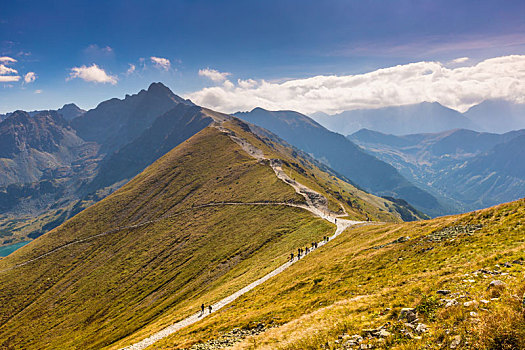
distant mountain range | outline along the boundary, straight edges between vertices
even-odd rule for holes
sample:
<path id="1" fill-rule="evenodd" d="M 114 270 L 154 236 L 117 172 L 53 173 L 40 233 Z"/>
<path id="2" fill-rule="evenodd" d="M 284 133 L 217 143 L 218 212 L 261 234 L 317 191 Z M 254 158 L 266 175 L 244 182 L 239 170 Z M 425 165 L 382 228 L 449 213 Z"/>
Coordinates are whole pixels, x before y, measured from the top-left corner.
<path id="1" fill-rule="evenodd" d="M 112 99 L 101 103 L 95 108 L 86 112 L 71 104 L 56 111 L 34 111 L 30 113 L 19 111 L 10 114 L 0 124 L 0 245 L 14 243 L 27 238 L 35 238 L 59 225 L 66 220 L 116 190 L 162 156 L 211 124 L 217 119 L 232 117 L 197 106 L 190 101 L 181 98 L 161 83 L 152 83 L 148 89 L 121 99 Z M 432 202 L 433 198 L 410 184 L 391 166 L 365 153 L 342 136 L 329 132 L 316 123 L 310 120 L 314 124 L 342 144 L 353 156 L 352 162 L 341 168 L 354 170 L 345 172 L 355 177 L 365 188 L 382 186 L 381 194 L 389 197 L 386 202 L 391 204 L 391 210 L 401 211 L 404 221 L 424 217 L 407 203 L 391 198 L 400 196 L 410 202 L 420 193 Z M 274 135 L 264 134 L 277 142 L 284 142 Z M 300 130 L 303 120 L 295 126 Z M 364 171 L 358 171 L 360 162 Z M 405 194 L 417 193 L 414 197 Z M 393 191 L 387 189 L 392 184 Z M 296 155 L 302 152 L 297 148 Z"/>
<path id="2" fill-rule="evenodd" d="M 401 136 L 390 135 L 364 129 L 347 137 L 365 149 L 371 154 L 391 164 L 410 180 L 431 193 L 458 211 L 473 210 L 525 197 L 525 143 L 525 130 L 514 131 L 503 134 L 484 133 L 461 129 L 431 134 L 416 134 Z"/>
<path id="3" fill-rule="evenodd" d="M 463 114 L 475 123 L 479 127 L 473 130 L 497 133 L 502 133 L 525 128 L 525 104 L 519 104 L 501 100 L 487 100 L 477 105 L 472 107 Z"/>
<path id="4" fill-rule="evenodd" d="M 410 105 L 373 109 L 353 110 L 334 115 L 328 115 L 321 113 L 314 113 L 311 117 L 330 130 L 346 135 L 352 134 L 362 129 L 367 129 L 395 135 L 401 135 L 421 133 L 434 133 L 454 129 L 467 129 L 486 132 L 500 133 L 525 128 L 525 104 L 518 104 L 501 100 L 487 100 L 473 107 L 463 114 L 457 111 L 443 106 L 437 102 L 431 103 L 426 102 Z"/>
<path id="5" fill-rule="evenodd" d="M 256 108 L 250 112 L 243 112 L 234 114 L 235 116 L 264 128 L 274 133 L 292 145 L 306 152 L 344 176 L 365 190 L 378 195 L 395 197 L 404 199 L 417 208 L 430 215 L 438 215 L 447 212 L 433 196 L 410 183 L 394 168 L 388 164 L 366 153 L 343 136 L 328 130 L 307 116 L 293 111 L 268 111 L 261 108 Z"/>
<path id="6" fill-rule="evenodd" d="M 80 108 L 73 103 L 69 103 L 60 108 L 56 110 L 38 110 L 26 112 L 28 115 L 33 116 L 40 114 L 44 112 L 55 112 L 59 114 L 63 118 L 67 120 L 71 120 L 85 113 L 86 111 Z M 9 113 L 4 114 L 0 114 L 0 122 L 15 113 L 17 111 Z"/>
<path id="7" fill-rule="evenodd" d="M 128 95 L 123 99 L 113 99 L 104 102 L 92 110 L 85 112 L 73 104 L 69 104 L 56 111 L 36 111 L 28 112 L 18 111 L 8 114 L 0 124 L 0 236 L 6 244 L 28 236 L 33 238 L 60 224 L 69 217 L 112 192 L 171 149 L 210 124 L 214 120 L 205 116 L 201 108 L 177 96 L 161 83 L 152 83 L 149 88 L 134 95 Z"/>

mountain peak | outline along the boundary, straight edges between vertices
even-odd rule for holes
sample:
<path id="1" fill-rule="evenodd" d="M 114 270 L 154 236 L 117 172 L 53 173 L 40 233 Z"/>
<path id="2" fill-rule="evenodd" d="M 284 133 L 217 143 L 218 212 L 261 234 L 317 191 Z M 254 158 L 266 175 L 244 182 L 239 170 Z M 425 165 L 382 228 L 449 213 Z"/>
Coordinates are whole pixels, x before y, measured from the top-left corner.
<path id="1" fill-rule="evenodd" d="M 193 102 L 188 99 L 184 99 L 181 97 L 172 92 L 172 90 L 162 83 L 160 82 L 155 82 L 151 83 L 147 90 L 148 93 L 156 95 L 164 95 L 168 96 L 174 101 L 178 103 L 183 103 L 189 105 L 194 105 Z"/>
<path id="2" fill-rule="evenodd" d="M 61 108 L 62 109 L 68 109 L 83 110 L 74 103 L 66 103 L 68 104 L 64 104 Z"/>
<path id="3" fill-rule="evenodd" d="M 173 94 L 173 92 L 166 86 L 163 83 L 159 82 L 154 82 L 152 83 L 151 83 L 147 90 L 149 92 L 167 92 L 171 94 Z"/>
<path id="4" fill-rule="evenodd" d="M 85 113 L 86 111 L 78 107 L 76 104 L 72 103 L 67 103 L 69 104 L 66 104 L 61 108 L 57 110 L 58 113 L 62 115 L 63 118 L 67 120 L 71 120 Z"/>

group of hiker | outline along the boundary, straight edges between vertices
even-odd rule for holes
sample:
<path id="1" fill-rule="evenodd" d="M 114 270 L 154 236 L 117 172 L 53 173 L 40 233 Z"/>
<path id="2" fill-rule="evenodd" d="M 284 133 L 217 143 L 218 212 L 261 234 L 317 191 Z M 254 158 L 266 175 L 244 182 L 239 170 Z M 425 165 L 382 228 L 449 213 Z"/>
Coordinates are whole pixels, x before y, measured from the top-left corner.
<path id="1" fill-rule="evenodd" d="M 313 242 L 312 241 L 310 249 L 307 245 L 304 249 L 302 248 L 298 248 L 297 255 L 297 259 L 299 260 L 303 255 L 307 255 L 310 252 L 319 247 L 317 242 Z M 294 253 L 291 253 L 290 256 L 290 262 L 293 262 L 295 257 Z M 328 242 L 330 238 L 328 237 L 330 236 L 324 236 L 323 239 L 324 242 Z"/>
<path id="2" fill-rule="evenodd" d="M 201 307 L 201 312 L 199 316 L 200 317 L 204 316 L 205 310 L 206 309 L 204 304 L 202 304 Z M 212 313 L 212 309 L 213 309 L 211 305 L 210 306 L 209 304 L 208 309 L 210 315 Z"/>

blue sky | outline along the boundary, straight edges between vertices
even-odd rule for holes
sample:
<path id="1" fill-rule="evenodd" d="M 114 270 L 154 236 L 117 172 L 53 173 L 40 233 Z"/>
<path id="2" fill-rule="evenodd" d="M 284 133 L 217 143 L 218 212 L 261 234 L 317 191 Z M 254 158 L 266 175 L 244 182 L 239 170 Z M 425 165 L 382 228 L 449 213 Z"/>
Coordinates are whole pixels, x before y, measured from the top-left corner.
<path id="1" fill-rule="evenodd" d="M 525 52 L 525 1 L 291 1 L 283 0 L 248 1 L 1 1 L 0 9 L 0 75 L 20 78 L 4 78 L 0 85 L 0 113 L 20 109 L 28 110 L 60 107 L 63 103 L 74 102 L 84 108 L 91 108 L 103 100 L 136 92 L 154 81 L 162 81 L 176 93 L 196 99 L 200 103 L 228 112 L 251 107 L 259 101 L 267 108 L 291 108 L 304 105 L 303 99 L 319 97 L 322 101 L 303 110 L 310 113 L 319 110 L 333 112 L 351 108 L 373 108 L 381 100 L 389 100 L 377 93 L 378 89 L 395 88 L 391 81 L 385 81 L 368 96 L 359 96 L 359 100 L 367 99 L 368 103 L 344 102 L 327 99 L 315 91 L 288 105 L 281 95 L 305 89 L 306 84 L 322 81 L 323 88 L 349 83 L 349 79 L 328 86 L 325 78 L 305 82 L 306 78 L 334 76 L 340 77 L 359 76 L 367 81 L 360 90 L 380 81 L 372 73 L 379 69 L 421 62 L 439 62 L 440 66 L 418 66 L 421 77 L 427 70 L 447 76 L 446 84 L 455 85 L 461 72 L 463 95 L 459 98 L 452 96 L 440 97 L 443 83 L 414 101 L 433 99 L 461 109 L 486 97 L 517 99 L 522 87 L 514 87 L 512 92 L 498 80 L 466 84 L 462 67 L 472 68 L 485 62 L 485 66 L 469 73 L 485 77 L 487 71 L 504 71 L 512 75 L 512 70 L 521 69 Z M 391 97 L 390 104 L 414 102 L 406 96 L 411 90 Z M 476 90 L 474 96 L 465 90 L 484 83 L 486 90 Z M 395 71 L 391 79 L 401 79 L 408 74 Z M 485 61 L 517 54 L 512 60 Z M 486 92 L 495 84 L 501 91 L 497 94 Z M 354 94 L 351 90 L 330 90 L 335 93 Z M 510 76 L 519 82 L 522 76 Z M 282 84 L 296 80 L 297 84 Z M 415 84 L 411 89 L 420 90 Z"/>

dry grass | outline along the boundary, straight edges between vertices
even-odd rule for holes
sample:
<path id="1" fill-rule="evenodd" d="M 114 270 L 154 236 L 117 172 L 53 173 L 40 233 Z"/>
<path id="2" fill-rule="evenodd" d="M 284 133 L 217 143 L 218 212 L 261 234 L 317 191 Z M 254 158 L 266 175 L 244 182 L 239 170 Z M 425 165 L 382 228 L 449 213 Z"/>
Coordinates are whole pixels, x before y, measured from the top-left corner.
<path id="1" fill-rule="evenodd" d="M 448 348 L 455 336 L 461 336 L 461 348 L 522 348 L 524 337 L 522 298 L 525 287 L 524 281 L 525 265 L 514 264 L 509 268 L 501 267 L 504 262 L 525 258 L 525 239 L 523 228 L 525 213 L 525 199 L 482 211 L 420 222 L 363 227 L 350 230 L 267 283 L 249 293 L 227 310 L 221 311 L 200 323 L 184 329 L 152 347 L 156 349 L 174 349 L 187 347 L 191 344 L 213 338 L 235 327 L 246 327 L 261 322 L 278 326 L 269 331 L 247 339 L 237 345 L 235 349 L 252 349 L 255 342 L 260 349 L 316 349 L 328 344 L 328 349 L 337 348 L 335 341 L 342 333 L 359 334 L 363 328 L 374 328 L 390 322 L 391 337 L 382 342 L 368 340 L 379 348 L 416 349 L 426 348 L 431 349 Z M 400 332 L 403 325 L 396 320 L 402 307 L 417 307 L 420 320 L 429 326 L 430 332 L 424 334 L 421 339 L 411 339 Z M 428 240 L 435 232 L 447 227 L 466 226 L 480 223 L 483 228 L 473 233 L 462 233 L 436 241 Z M 446 309 L 436 293 L 437 289 L 448 289 L 457 294 L 458 305 Z M 497 263 L 506 275 L 473 274 L 478 268 L 497 269 Z M 393 241 L 402 236 L 411 236 L 407 242 L 391 244 L 377 249 L 370 249 Z M 489 282 L 494 279 L 502 280 L 506 287 L 488 288 Z M 476 299 L 479 303 L 466 307 L 462 303 Z M 355 296 L 367 295 L 365 299 L 355 301 Z M 480 300 L 490 300 L 486 306 Z"/>

